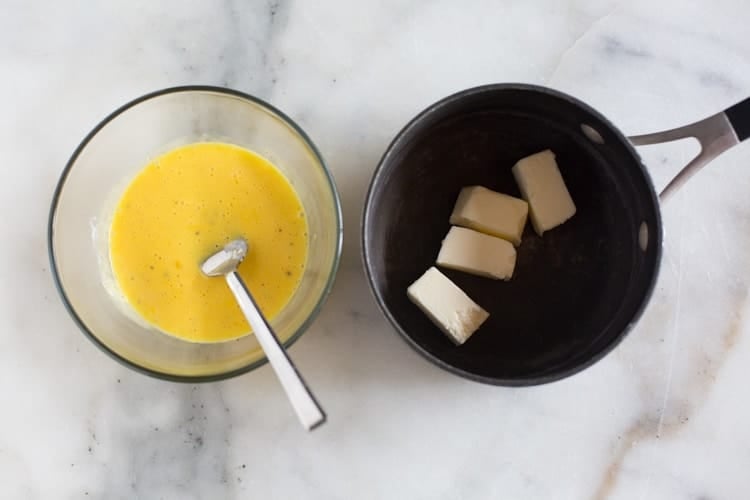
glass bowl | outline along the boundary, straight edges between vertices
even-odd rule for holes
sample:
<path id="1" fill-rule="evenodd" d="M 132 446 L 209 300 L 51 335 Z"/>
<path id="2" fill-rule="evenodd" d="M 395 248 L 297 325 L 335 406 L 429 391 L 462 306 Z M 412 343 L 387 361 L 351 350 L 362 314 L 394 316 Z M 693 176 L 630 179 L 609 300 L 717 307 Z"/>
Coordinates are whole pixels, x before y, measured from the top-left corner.
<path id="1" fill-rule="evenodd" d="M 342 222 L 340 202 L 333 180 L 320 154 L 308 136 L 288 117 L 270 105 L 254 97 L 230 89 L 202 86 L 191 86 L 166 89 L 143 96 L 117 109 L 93 129 L 77 148 L 63 171 L 52 200 L 48 230 L 48 241 L 52 272 L 63 302 L 80 329 L 101 349 L 127 366 L 152 376 L 175 381 L 192 382 L 219 380 L 248 372 L 267 361 L 253 334 L 223 343 L 200 344 L 184 341 L 154 330 L 118 304 L 112 293 L 112 274 L 108 254 L 109 220 L 119 197 L 132 179 L 153 158 L 176 147 L 194 142 L 217 141 L 234 144 L 258 153 L 275 164 L 295 188 L 307 214 L 309 251 L 305 270 L 298 288 L 286 307 L 270 322 L 284 345 L 289 346 L 305 331 L 320 310 L 332 286 L 339 261 L 342 241 Z"/>

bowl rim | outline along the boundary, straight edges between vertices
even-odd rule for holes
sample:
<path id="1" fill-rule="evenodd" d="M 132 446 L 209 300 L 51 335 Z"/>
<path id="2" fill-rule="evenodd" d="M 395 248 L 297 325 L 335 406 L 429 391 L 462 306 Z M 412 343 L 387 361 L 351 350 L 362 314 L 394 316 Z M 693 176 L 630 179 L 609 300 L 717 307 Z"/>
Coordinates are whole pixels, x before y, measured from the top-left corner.
<path id="1" fill-rule="evenodd" d="M 659 200 L 650 174 L 640 157 L 626 136 L 604 115 L 586 103 L 575 97 L 553 88 L 529 83 L 508 82 L 484 84 L 457 91 L 433 102 L 421 110 L 398 131 L 383 153 L 375 168 L 366 193 L 360 223 L 361 258 L 369 288 L 380 310 L 392 327 L 407 344 L 425 359 L 442 369 L 463 378 L 488 385 L 512 387 L 534 386 L 556 382 L 577 374 L 601 360 L 618 346 L 637 324 L 651 300 L 661 270 L 663 247 L 663 226 Z M 383 295 L 376 285 L 371 267 L 371 258 L 369 250 L 370 240 L 367 233 L 367 226 L 372 215 L 370 210 L 375 188 L 379 184 L 383 169 L 396 149 L 407 139 L 410 132 L 421 125 L 425 119 L 445 106 L 476 94 L 502 91 L 521 91 L 547 94 L 570 102 L 601 120 L 626 146 L 640 169 L 651 192 L 651 199 L 655 209 L 656 224 L 655 231 L 656 249 L 655 264 L 648 286 L 630 320 L 620 332 L 612 338 L 606 346 L 588 358 L 572 367 L 541 375 L 510 379 L 481 375 L 456 367 L 433 354 L 419 344 L 403 329 L 386 304 Z"/>
<path id="2" fill-rule="evenodd" d="M 65 308 L 81 332 L 102 351 L 120 363 L 138 372 L 155 378 L 174 382 L 191 383 L 212 382 L 228 379 L 251 371 L 263 365 L 268 361 L 265 355 L 249 364 L 224 372 L 205 375 L 179 375 L 163 372 L 131 360 L 115 351 L 97 337 L 80 317 L 69 299 L 61 280 L 55 255 L 54 228 L 58 204 L 68 177 L 80 155 L 101 130 L 123 113 L 147 101 L 168 95 L 180 93 L 214 93 L 241 99 L 260 107 L 276 116 L 298 134 L 308 147 L 321 167 L 333 197 L 336 226 L 335 250 L 327 281 L 313 309 L 307 318 L 282 345 L 288 349 L 309 327 L 320 313 L 332 290 L 340 263 L 343 244 L 343 217 L 340 196 L 332 174 L 321 153 L 310 137 L 293 119 L 276 107 L 257 97 L 231 88 L 209 85 L 185 85 L 164 88 L 144 94 L 123 104 L 107 115 L 82 139 L 67 162 L 58 180 L 52 197 L 47 226 L 47 242 L 51 273 L 55 286 Z"/>

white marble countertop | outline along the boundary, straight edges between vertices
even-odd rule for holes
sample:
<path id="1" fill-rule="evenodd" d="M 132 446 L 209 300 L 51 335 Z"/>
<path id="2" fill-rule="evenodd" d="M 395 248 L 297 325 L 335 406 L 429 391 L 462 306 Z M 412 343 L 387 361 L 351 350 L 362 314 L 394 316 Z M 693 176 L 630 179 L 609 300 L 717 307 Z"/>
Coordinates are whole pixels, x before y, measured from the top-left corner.
<path id="1" fill-rule="evenodd" d="M 232 499 L 236 498 L 395 499 L 744 499 L 750 497 L 750 403 L 746 385 L 750 371 L 750 145 L 744 144 L 723 155 L 689 183 L 663 210 L 666 230 L 664 263 L 653 301 L 635 331 L 611 354 L 587 371 L 556 384 L 522 389 L 490 387 L 457 378 L 425 362 L 400 339 L 381 316 L 366 286 L 359 258 L 359 220 L 365 188 L 382 151 L 403 124 L 426 105 L 454 91 L 484 83 L 518 81 L 548 85 L 573 94 L 601 110 L 628 134 L 649 132 L 697 120 L 750 95 L 750 5 L 744 0 L 453 2 L 392 1 L 238 2 L 178 1 L 70 2 L 6 0 L 0 8 L 0 134 L 2 230 L 5 242 L 0 248 L 0 480 L 3 499 Z M 343 198 L 345 217 L 345 253 L 336 287 L 322 315 L 291 351 L 330 415 L 327 425 L 308 435 L 302 431 L 268 366 L 230 381 L 194 386 L 161 382 L 128 370 L 105 356 L 78 331 L 59 301 L 50 276 L 45 237 L 49 203 L 58 175 L 80 139 L 112 109 L 141 94 L 167 86 L 198 83 L 229 86 L 267 99 L 293 117 L 310 133 L 331 166 Z M 697 149 L 691 144 L 643 149 L 657 186 L 662 186 Z"/>

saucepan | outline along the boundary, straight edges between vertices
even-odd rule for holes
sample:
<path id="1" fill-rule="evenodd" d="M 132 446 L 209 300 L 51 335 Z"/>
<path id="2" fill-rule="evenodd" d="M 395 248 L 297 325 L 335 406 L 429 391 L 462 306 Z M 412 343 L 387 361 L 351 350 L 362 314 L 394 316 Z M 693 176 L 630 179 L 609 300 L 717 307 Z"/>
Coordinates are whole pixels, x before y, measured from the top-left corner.
<path id="1" fill-rule="evenodd" d="M 660 266 L 663 236 L 660 204 L 715 156 L 750 137 L 750 98 L 702 121 L 672 130 L 628 138 L 602 115 L 574 97 L 548 88 L 517 84 L 498 84 L 461 91 L 428 107 L 398 133 L 378 164 L 366 197 L 362 227 L 363 262 L 376 301 L 397 332 L 426 359 L 453 373 L 484 383 L 513 386 L 541 384 L 573 375 L 605 356 L 631 331 L 651 297 Z M 407 297 L 406 288 L 432 265 L 449 227 L 448 220 L 460 188 L 475 184 L 520 197 L 511 169 L 518 159 L 546 149 L 553 151 L 578 210 L 574 218 L 539 237 L 527 226 L 520 245 L 513 280 L 502 282 L 451 271 L 444 272 L 491 315 L 469 342 L 455 347 Z M 658 194 L 634 146 L 666 142 L 693 136 L 700 142 L 701 152 Z"/>

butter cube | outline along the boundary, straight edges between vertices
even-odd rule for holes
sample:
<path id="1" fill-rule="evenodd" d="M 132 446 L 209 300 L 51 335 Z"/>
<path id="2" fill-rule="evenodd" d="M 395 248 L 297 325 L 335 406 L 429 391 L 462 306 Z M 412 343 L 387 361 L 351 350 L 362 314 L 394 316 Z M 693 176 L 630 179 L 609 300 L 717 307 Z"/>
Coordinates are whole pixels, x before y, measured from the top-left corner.
<path id="1" fill-rule="evenodd" d="M 576 208 L 565 184 L 556 162 L 554 153 L 548 149 L 522 159 L 517 162 L 512 169 L 513 174 L 524 198 L 529 204 L 531 222 L 537 234 L 541 236 L 545 232 L 565 222 L 575 214 Z"/>
<path id="2" fill-rule="evenodd" d="M 474 302 L 455 284 L 435 267 L 431 267 L 407 289 L 408 298 L 421 309 L 439 329 L 440 329 L 457 345 L 463 344 L 480 326 L 489 316 L 487 312 Z"/>
<path id="3" fill-rule="evenodd" d="M 453 226 L 444 239 L 437 259 L 437 265 L 446 268 L 458 270 L 477 275 L 491 278 L 507 280 L 512 277 L 516 261 L 516 250 L 511 243 L 503 239 L 465 228 Z"/>
<path id="4" fill-rule="evenodd" d="M 451 224 L 466 227 L 508 240 L 516 246 L 520 244 L 523 230 L 526 222 L 528 211 L 528 204 L 523 200 L 507 195 L 493 191 L 481 186 L 470 186 L 462 189 L 459 195 L 450 219 Z"/>

